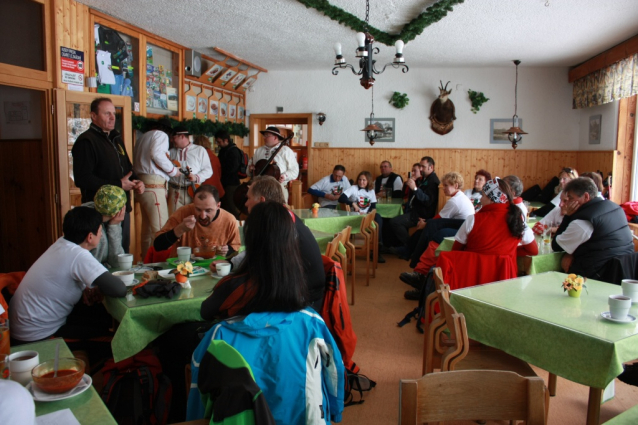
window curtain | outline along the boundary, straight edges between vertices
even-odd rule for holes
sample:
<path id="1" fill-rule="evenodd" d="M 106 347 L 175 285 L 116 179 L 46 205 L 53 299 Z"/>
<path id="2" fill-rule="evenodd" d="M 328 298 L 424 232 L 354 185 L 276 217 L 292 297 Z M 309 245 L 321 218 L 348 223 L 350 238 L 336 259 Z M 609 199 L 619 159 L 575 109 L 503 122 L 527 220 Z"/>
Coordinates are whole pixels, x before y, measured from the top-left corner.
<path id="1" fill-rule="evenodd" d="M 638 93 L 638 54 L 634 54 L 610 66 L 594 72 L 573 82 L 573 109 L 578 109 L 596 106 L 612 102 L 624 98 L 630 97 Z"/>

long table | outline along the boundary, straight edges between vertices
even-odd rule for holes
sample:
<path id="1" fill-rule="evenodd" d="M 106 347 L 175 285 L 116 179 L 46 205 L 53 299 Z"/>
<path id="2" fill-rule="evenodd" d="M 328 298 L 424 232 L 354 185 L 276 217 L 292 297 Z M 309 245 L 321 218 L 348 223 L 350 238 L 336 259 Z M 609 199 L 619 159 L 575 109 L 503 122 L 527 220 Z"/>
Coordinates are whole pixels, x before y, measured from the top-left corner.
<path id="1" fill-rule="evenodd" d="M 36 416 L 39 416 L 69 408 L 78 421 L 83 425 L 93 424 L 98 425 L 117 425 L 117 423 L 93 386 L 92 385 L 89 389 L 78 395 L 68 399 L 50 402 L 35 402 Z M 22 345 L 10 348 L 12 353 L 25 350 L 33 350 L 39 353 L 40 363 L 54 358 L 56 345 L 60 342 L 60 357 L 74 357 L 62 338 L 56 338 Z"/>
<path id="2" fill-rule="evenodd" d="M 115 362 L 123 360 L 141 351 L 151 342 L 170 329 L 173 325 L 186 322 L 202 320 L 200 313 L 201 304 L 211 293 L 219 279 L 208 274 L 189 278 L 191 288 L 182 288 L 173 298 L 155 297 L 143 298 L 130 293 L 125 297 L 119 298 L 105 297 L 104 304 L 107 310 L 119 324 L 111 344 Z M 170 268 L 169 264 L 165 264 L 165 268 Z"/>
<path id="3" fill-rule="evenodd" d="M 392 198 L 390 199 L 378 199 L 376 205 L 377 213 L 379 213 L 381 217 L 386 218 L 393 218 L 403 214 L 402 203 L 403 205 L 403 200 L 398 198 Z"/>
<path id="4" fill-rule="evenodd" d="M 563 273 L 549 272 L 456 290 L 451 293 L 451 302 L 466 318 L 469 337 L 487 345 L 497 348 L 559 376 L 590 387 L 587 424 L 598 424 L 603 389 L 623 371 L 623 363 L 638 359 L 638 329 L 635 323 L 622 324 L 609 322 L 601 317 L 601 313 L 608 310 L 608 295 L 623 293 L 620 286 L 589 279 L 587 285 L 580 298 L 572 298 L 563 293 L 562 283 L 567 275 Z M 638 315 L 638 305 L 633 305 L 629 314 Z"/>
<path id="5" fill-rule="evenodd" d="M 294 209 L 293 212 L 303 221 L 306 226 L 312 230 L 317 230 L 326 233 L 335 234 L 341 231 L 348 226 L 352 226 L 352 233 L 359 233 L 361 222 L 365 215 L 355 212 L 348 212 L 334 209 L 320 208 L 316 215 L 309 209 Z"/>

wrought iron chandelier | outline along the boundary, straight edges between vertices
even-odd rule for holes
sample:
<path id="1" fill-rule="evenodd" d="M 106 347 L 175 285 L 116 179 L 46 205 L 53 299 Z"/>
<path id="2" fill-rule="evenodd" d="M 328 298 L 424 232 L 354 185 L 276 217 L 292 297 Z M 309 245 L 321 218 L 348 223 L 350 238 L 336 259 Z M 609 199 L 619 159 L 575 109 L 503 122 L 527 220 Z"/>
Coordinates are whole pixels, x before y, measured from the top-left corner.
<path id="1" fill-rule="evenodd" d="M 519 127 L 519 118 L 517 114 L 517 96 L 518 74 L 518 65 L 522 62 L 519 60 L 514 60 L 513 62 L 516 67 L 516 72 L 515 95 L 515 113 L 513 117 L 512 127 L 502 133 L 508 134 L 508 138 L 512 144 L 513 149 L 517 149 L 517 144 L 521 142 L 523 134 L 529 134 L 525 132 Z"/>
<path id="2" fill-rule="evenodd" d="M 393 62 L 385 64 L 381 71 L 377 70 L 375 66 L 376 61 L 372 57 L 380 51 L 378 47 L 373 47 L 374 39 L 368 31 L 369 19 L 369 0 L 366 0 L 366 11 L 364 32 L 360 32 L 356 34 L 358 45 L 356 52 L 356 57 L 359 58 L 359 69 L 357 72 L 351 64 L 347 64 L 342 54 L 341 44 L 338 41 L 334 46 L 336 56 L 335 61 L 335 66 L 332 70 L 333 75 L 337 75 L 339 69 L 343 69 L 350 68 L 354 75 L 361 75 L 360 84 L 366 89 L 372 87 L 375 81 L 374 75 L 383 73 L 388 65 L 396 69 L 401 67 L 403 73 L 407 73 L 409 69 L 405 62 L 403 55 L 404 42 L 398 39 L 395 44 L 396 52 Z"/>
<path id="3" fill-rule="evenodd" d="M 384 129 L 380 127 L 374 123 L 374 88 L 372 87 L 371 95 L 372 101 L 372 108 L 370 116 L 370 121 L 368 125 L 361 131 L 365 131 L 369 142 L 371 146 L 373 146 L 376 138 L 382 137 L 384 133 Z"/>

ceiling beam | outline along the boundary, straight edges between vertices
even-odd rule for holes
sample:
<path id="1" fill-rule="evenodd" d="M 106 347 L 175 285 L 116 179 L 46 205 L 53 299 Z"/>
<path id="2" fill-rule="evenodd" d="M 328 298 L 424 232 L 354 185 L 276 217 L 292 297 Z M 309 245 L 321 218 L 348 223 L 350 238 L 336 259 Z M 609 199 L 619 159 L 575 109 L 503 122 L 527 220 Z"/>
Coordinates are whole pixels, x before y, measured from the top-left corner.
<path id="1" fill-rule="evenodd" d="M 629 39 L 594 57 L 570 70 L 568 76 L 569 84 L 594 72 L 609 66 L 621 60 L 634 54 L 638 53 L 638 35 L 637 35 Z"/>

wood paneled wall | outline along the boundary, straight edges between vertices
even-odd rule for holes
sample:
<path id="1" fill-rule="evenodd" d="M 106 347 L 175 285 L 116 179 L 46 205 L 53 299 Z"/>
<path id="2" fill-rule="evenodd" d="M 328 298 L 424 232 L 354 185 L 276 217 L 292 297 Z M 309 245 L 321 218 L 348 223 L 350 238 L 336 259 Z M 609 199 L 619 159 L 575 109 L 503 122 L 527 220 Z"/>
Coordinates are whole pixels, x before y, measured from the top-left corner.
<path id="1" fill-rule="evenodd" d="M 74 0 L 53 0 L 53 4 L 54 34 L 55 34 L 54 45 L 55 64 L 54 71 L 54 87 L 67 89 L 66 84 L 61 83 L 60 68 L 60 47 L 66 47 L 85 52 L 84 53 L 85 66 L 88 71 L 88 65 L 92 59 L 89 57 L 90 51 L 90 43 L 93 38 L 91 32 L 93 30 L 90 26 L 89 8 L 85 5 L 79 3 Z M 87 71 L 84 75 L 87 79 L 90 75 Z M 84 91 L 89 91 L 86 87 Z"/>
<path id="2" fill-rule="evenodd" d="M 564 167 L 574 167 L 580 172 L 602 170 L 605 174 L 613 169 L 614 151 L 592 151 L 584 152 L 568 151 L 502 150 L 465 149 L 387 149 L 374 147 L 369 149 L 351 148 L 310 148 L 309 179 L 310 185 L 331 172 L 335 164 L 340 164 L 346 166 L 348 178 L 355 179 L 359 172 L 365 170 L 370 171 L 375 177 L 380 174 L 378 165 L 385 159 L 392 163 L 394 171 L 406 178 L 414 163 L 418 162 L 422 156 L 431 156 L 436 162 L 435 170 L 440 178 L 448 171 L 456 171 L 462 174 L 466 181 L 465 188 L 471 188 L 475 171 L 485 169 L 495 176 L 517 175 L 521 178 L 526 188 L 536 184 L 543 186 Z"/>

